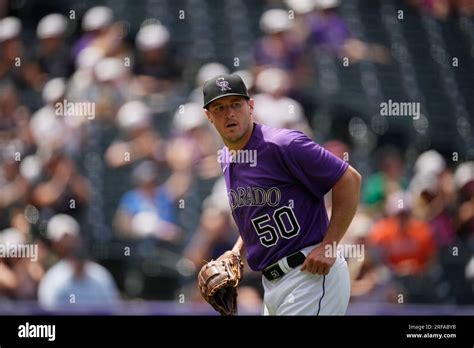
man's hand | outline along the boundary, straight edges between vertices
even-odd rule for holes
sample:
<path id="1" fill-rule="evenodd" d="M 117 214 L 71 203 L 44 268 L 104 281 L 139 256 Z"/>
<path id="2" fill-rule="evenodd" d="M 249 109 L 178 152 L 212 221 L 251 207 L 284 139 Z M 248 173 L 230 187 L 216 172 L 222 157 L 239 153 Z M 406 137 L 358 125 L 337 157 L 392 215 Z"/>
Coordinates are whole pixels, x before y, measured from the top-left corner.
<path id="1" fill-rule="evenodd" d="M 332 267 L 336 260 L 335 253 L 326 251 L 326 244 L 320 244 L 308 254 L 300 270 L 302 271 L 306 271 L 313 274 L 327 275 Z M 329 245 L 331 249 L 334 246 Z"/>

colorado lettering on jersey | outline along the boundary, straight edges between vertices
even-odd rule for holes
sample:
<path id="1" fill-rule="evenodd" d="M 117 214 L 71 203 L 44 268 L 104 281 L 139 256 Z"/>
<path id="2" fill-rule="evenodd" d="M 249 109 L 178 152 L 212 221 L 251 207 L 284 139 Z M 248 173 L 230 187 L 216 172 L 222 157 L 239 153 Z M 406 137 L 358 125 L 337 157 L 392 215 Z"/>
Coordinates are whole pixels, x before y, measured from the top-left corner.
<path id="1" fill-rule="evenodd" d="M 238 187 L 235 189 L 230 189 L 228 192 L 228 196 L 230 204 L 232 211 L 237 208 L 247 206 L 263 206 L 268 205 L 269 207 L 273 207 L 277 206 L 280 202 L 281 198 L 281 191 L 276 187 L 272 187 L 266 190 L 262 188 L 256 187 Z"/>

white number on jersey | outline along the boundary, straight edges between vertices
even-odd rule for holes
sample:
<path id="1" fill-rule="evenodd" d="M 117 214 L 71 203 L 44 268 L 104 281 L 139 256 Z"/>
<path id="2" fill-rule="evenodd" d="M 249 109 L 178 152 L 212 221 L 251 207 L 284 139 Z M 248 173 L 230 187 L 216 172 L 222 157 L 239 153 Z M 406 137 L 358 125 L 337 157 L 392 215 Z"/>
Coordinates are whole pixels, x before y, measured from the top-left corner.
<path id="1" fill-rule="evenodd" d="M 262 245 L 266 247 L 270 247 L 274 245 L 278 242 L 280 236 L 286 239 L 290 239 L 296 236 L 300 231 L 300 226 L 292 208 L 288 206 L 284 206 L 275 210 L 272 215 L 272 219 L 267 213 L 251 220 Z M 273 219 L 277 228 L 267 223 Z M 283 221 L 283 216 L 286 216 L 289 226 Z"/>

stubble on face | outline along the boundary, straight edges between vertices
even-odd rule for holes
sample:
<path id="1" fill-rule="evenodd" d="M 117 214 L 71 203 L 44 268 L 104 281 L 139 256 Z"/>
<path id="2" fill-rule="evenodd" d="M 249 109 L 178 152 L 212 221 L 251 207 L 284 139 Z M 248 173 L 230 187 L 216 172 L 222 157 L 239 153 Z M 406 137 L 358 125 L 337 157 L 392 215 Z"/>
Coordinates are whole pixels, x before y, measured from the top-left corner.
<path id="1" fill-rule="evenodd" d="M 220 118 L 210 116 L 216 128 L 224 142 L 230 149 L 238 149 L 244 147 L 251 135 L 253 123 L 252 112 L 253 100 L 248 101 L 244 98 L 233 98 L 226 101 L 224 97 L 220 103 L 225 104 L 228 102 L 240 101 L 243 103 L 241 109 L 237 111 L 229 112 Z"/>

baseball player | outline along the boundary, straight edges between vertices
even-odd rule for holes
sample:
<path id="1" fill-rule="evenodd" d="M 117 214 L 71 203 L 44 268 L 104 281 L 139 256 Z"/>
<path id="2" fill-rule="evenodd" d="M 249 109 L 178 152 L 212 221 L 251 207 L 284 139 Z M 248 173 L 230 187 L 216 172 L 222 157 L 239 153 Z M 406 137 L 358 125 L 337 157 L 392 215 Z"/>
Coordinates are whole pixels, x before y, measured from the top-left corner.
<path id="1" fill-rule="evenodd" d="M 336 245 L 341 240 L 355 213 L 359 199 L 361 177 L 355 169 L 327 151 L 299 131 L 274 128 L 252 122 L 254 100 L 250 98 L 243 80 L 237 75 L 220 75 L 206 82 L 203 88 L 205 114 L 221 136 L 224 142 L 222 166 L 232 213 L 240 232 L 240 236 L 233 250 L 240 255 L 245 251 L 250 268 L 263 274 L 262 279 L 264 290 L 264 315 L 345 315 L 350 295 L 350 281 L 346 261 L 337 251 Z M 328 219 L 324 203 L 324 195 L 332 189 L 332 218 Z"/>

